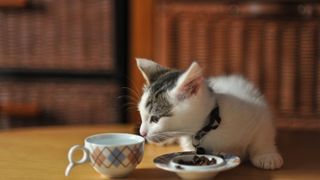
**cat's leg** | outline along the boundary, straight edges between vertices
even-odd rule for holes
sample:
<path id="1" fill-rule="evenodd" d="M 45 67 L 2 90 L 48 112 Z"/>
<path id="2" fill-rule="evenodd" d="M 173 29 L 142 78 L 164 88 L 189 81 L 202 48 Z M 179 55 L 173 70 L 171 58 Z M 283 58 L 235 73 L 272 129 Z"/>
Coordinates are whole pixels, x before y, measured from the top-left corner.
<path id="1" fill-rule="evenodd" d="M 192 144 L 192 137 L 188 136 L 182 136 L 181 138 L 180 136 L 179 142 L 180 146 L 183 150 L 184 151 L 194 151 L 195 149 Z"/>
<path id="2" fill-rule="evenodd" d="M 258 130 L 249 146 L 249 153 L 250 159 L 253 165 L 259 168 L 266 169 L 270 170 L 280 168 L 283 164 L 283 159 L 281 155 L 279 153 L 276 147 L 275 142 L 275 130 L 271 122 L 265 122 L 263 126 Z"/>

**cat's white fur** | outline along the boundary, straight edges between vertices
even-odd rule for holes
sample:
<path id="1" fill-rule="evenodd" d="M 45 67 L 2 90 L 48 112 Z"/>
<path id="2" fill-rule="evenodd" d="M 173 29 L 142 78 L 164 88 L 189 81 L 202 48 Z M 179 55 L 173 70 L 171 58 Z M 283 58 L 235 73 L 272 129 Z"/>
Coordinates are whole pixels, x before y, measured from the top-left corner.
<path id="1" fill-rule="evenodd" d="M 148 91 L 144 92 L 139 103 L 139 110 L 143 121 L 139 131 L 147 134 L 146 138 L 151 141 L 155 140 L 157 136 L 169 132 L 185 132 L 190 135 L 180 137 L 180 144 L 183 150 L 193 150 L 191 135 L 198 131 L 204 124 L 210 111 L 218 104 L 220 111 L 220 116 L 222 120 L 220 126 L 215 130 L 210 131 L 201 141 L 201 146 L 213 153 L 225 152 L 237 155 L 243 159 L 249 158 L 254 166 L 265 169 L 273 169 L 280 168 L 284 161 L 278 152 L 275 143 L 275 137 L 276 133 L 271 114 L 263 97 L 253 85 L 240 76 L 224 76 L 211 78 L 200 81 L 200 86 L 196 94 L 183 100 L 177 98 L 180 90 L 182 86 L 191 80 L 202 76 L 202 71 L 199 65 L 194 62 L 182 76 L 178 79 L 177 86 L 172 90 L 167 92 L 170 98 L 168 98 L 173 105 L 173 116 L 168 118 L 164 117 L 157 123 L 149 123 L 150 115 L 145 108 L 146 99 L 149 95 Z M 138 66 L 145 64 L 150 64 L 151 61 L 144 59 L 137 59 Z M 208 90 L 208 85 L 213 91 Z M 147 79 L 147 74 L 143 76 Z M 143 74 L 143 69 L 140 69 Z"/>

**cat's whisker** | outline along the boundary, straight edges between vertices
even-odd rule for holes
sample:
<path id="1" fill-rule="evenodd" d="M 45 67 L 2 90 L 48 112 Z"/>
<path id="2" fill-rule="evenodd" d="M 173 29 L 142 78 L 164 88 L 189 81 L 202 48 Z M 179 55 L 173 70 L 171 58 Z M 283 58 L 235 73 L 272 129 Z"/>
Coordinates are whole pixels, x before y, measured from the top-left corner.
<path id="1" fill-rule="evenodd" d="M 154 137 L 152 141 L 156 143 L 160 143 L 161 142 L 160 138 L 156 137 Z"/>
<path id="2" fill-rule="evenodd" d="M 122 108 L 126 108 L 127 110 L 136 109 L 137 107 L 130 105 L 132 106 L 128 105 L 123 105 Z"/>
<path id="3" fill-rule="evenodd" d="M 187 135 L 192 133 L 180 132 L 174 132 L 176 133 L 171 132 L 169 133 L 162 133 L 152 135 L 154 136 L 167 136 L 182 135 Z"/>
<path id="4" fill-rule="evenodd" d="M 193 133 L 193 130 L 189 128 L 184 128 L 186 129 L 181 129 L 174 131 L 165 131 L 156 133 L 156 134 L 171 133 Z"/>
<path id="5" fill-rule="evenodd" d="M 135 89 L 136 92 L 139 92 L 140 87 L 139 89 L 138 87 L 132 79 L 133 78 L 129 78 L 128 76 L 124 77 L 132 84 Z"/>
<path id="6" fill-rule="evenodd" d="M 128 107 L 125 109 L 130 110 L 134 109 L 137 110 L 137 108 L 133 107 Z"/>
<path id="7" fill-rule="evenodd" d="M 154 142 L 154 140 L 159 141 L 161 140 L 159 139 L 165 139 L 172 138 L 172 136 L 158 135 L 154 136 L 150 136 L 147 138 L 151 138 Z"/>
<path id="8" fill-rule="evenodd" d="M 136 104 L 134 103 L 126 103 L 122 105 L 122 108 L 127 108 L 129 110 L 130 109 L 134 109 L 138 108 Z"/>
<path id="9" fill-rule="evenodd" d="M 130 97 L 136 99 L 137 99 L 137 97 L 130 95 L 122 95 L 117 97 Z"/>
<path id="10" fill-rule="evenodd" d="M 132 95 L 134 95 L 135 98 L 139 98 L 140 97 L 139 93 L 132 89 L 132 88 L 127 87 L 123 87 L 121 88 L 126 89 L 130 91 Z"/>
<path id="11" fill-rule="evenodd" d="M 160 136 L 156 137 L 158 140 L 158 142 L 164 142 L 162 141 L 166 140 L 170 138 L 174 138 L 171 136 Z"/>
<path id="12" fill-rule="evenodd" d="M 129 87 L 124 86 L 120 88 L 126 89 L 132 92 L 137 95 L 139 95 L 139 93 L 135 90 Z"/>
<path id="13" fill-rule="evenodd" d="M 117 97 L 118 99 L 123 98 L 127 98 L 133 102 L 136 103 L 138 102 L 138 99 L 128 95 L 122 95 Z"/>
<path id="14" fill-rule="evenodd" d="M 127 104 L 137 106 L 137 104 L 133 102 L 126 102 L 128 103 L 124 103 Z"/>
<path id="15" fill-rule="evenodd" d="M 141 97 L 141 92 L 142 94 L 141 90 L 135 83 L 132 79 L 133 78 L 128 78 L 127 76 L 128 82 L 129 80 L 132 86 L 133 84 L 133 88 L 135 89 L 130 88 L 135 92 L 136 92 L 137 95 L 138 93 L 138 97 Z"/>
<path id="16" fill-rule="evenodd" d="M 139 100 L 139 99 L 133 96 L 127 95 L 123 95 L 118 97 L 119 98 L 127 98 L 127 99 L 132 101 L 133 102 L 137 103 Z"/>
<path id="17" fill-rule="evenodd" d="M 174 137 L 187 135 L 191 135 L 195 134 L 193 132 L 183 131 L 166 131 L 168 132 L 164 132 L 156 133 L 150 136 L 151 138 L 156 137 L 167 137 L 171 138 L 171 137 L 173 138 Z"/>
<path id="18" fill-rule="evenodd" d="M 138 106 L 135 102 L 129 101 L 130 102 L 123 103 L 122 106 L 129 106 L 127 105 L 132 106 L 138 108 Z"/>
<path id="19" fill-rule="evenodd" d="M 136 107 L 130 106 L 124 106 L 121 108 L 125 108 L 127 110 L 136 109 Z"/>

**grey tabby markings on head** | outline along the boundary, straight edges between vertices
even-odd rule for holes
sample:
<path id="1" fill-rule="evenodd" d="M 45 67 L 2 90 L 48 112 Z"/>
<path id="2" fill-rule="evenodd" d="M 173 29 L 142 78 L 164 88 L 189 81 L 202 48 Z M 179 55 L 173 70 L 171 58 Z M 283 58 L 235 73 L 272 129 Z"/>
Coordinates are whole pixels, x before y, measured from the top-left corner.
<path id="1" fill-rule="evenodd" d="M 147 110 L 148 109 L 149 113 L 159 117 L 166 116 L 171 116 L 172 105 L 169 103 L 168 98 L 166 93 L 168 89 L 169 90 L 173 89 L 177 82 L 178 78 L 182 73 L 181 71 L 175 70 L 171 70 L 168 69 L 160 71 L 152 75 L 152 80 L 150 85 L 146 87 L 145 91 L 149 91 L 149 97 L 147 98 L 146 105 Z"/>

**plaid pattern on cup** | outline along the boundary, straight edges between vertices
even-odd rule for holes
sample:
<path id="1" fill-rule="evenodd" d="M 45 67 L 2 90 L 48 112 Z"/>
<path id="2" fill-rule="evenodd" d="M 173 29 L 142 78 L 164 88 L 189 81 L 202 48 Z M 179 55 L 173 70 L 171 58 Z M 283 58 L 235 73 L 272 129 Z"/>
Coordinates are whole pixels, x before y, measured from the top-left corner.
<path id="1" fill-rule="evenodd" d="M 143 154 L 143 144 L 138 144 L 134 145 L 127 146 L 109 147 L 101 147 L 97 146 L 92 149 L 91 158 L 94 166 L 100 167 L 103 166 L 107 168 L 114 167 L 118 168 L 119 167 L 125 167 L 134 166 L 138 164 L 142 160 Z"/>

